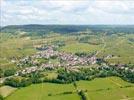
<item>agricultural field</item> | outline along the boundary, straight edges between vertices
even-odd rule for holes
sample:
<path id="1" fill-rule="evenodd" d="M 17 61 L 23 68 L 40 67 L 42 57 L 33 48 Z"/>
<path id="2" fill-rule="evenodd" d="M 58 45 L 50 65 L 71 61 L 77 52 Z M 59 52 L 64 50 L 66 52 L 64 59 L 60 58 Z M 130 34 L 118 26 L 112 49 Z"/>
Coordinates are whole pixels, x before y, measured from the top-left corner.
<path id="1" fill-rule="evenodd" d="M 60 33 L 48 31 L 48 33 L 42 33 L 38 34 L 34 33 L 21 31 L 17 32 L 9 33 L 11 32 L 1 32 L 0 49 L 0 76 L 0 95 L 6 100 L 84 100 L 81 96 L 86 96 L 86 100 L 134 100 L 134 81 L 133 76 L 134 66 L 134 34 L 120 33 L 114 33 L 109 34 L 105 31 L 101 32 L 80 31 L 76 32 L 68 32 L 64 33 L 65 29 L 64 31 Z M 80 94 L 82 92 L 83 94 Z"/>
<path id="2" fill-rule="evenodd" d="M 12 93 L 18 89 L 16 88 L 15 88 L 8 86 L 3 86 L 1 87 L 0 88 L 0 93 L 3 97 L 7 97 L 8 96 Z"/>
<path id="3" fill-rule="evenodd" d="M 62 99 L 67 100 L 77 100 L 77 99 L 79 100 L 79 96 L 76 94 L 74 90 L 74 88 L 72 84 L 57 84 L 45 83 L 41 83 L 43 84 L 32 85 L 28 87 L 24 88 L 18 90 L 10 96 L 6 98 L 8 99 L 6 100 L 19 100 L 17 99 L 21 100 L 19 99 L 24 100 L 32 100 L 30 99 L 39 100 L 44 100 L 44 97 L 47 100 L 64 100 Z M 65 92 L 70 92 L 70 91 L 72 92 L 73 91 L 74 93 L 70 94 L 65 94 Z"/>
<path id="4" fill-rule="evenodd" d="M 79 43 L 78 40 L 73 41 L 72 43 L 67 43 L 66 41 L 66 45 L 63 47 L 59 49 L 62 51 L 74 53 L 79 52 L 86 52 L 90 53 L 93 52 L 100 51 L 99 54 L 96 55 L 99 57 L 104 57 L 108 55 L 113 55 L 115 56 L 106 60 L 110 63 L 134 63 L 134 43 L 131 41 L 129 41 L 130 37 L 133 38 L 134 36 L 134 35 L 130 34 L 131 35 L 127 34 L 129 35 L 119 36 L 115 35 L 107 36 L 97 36 L 100 38 L 99 43 L 101 44 L 97 45 L 89 43 Z M 92 41 L 94 41 L 93 38 L 96 38 L 96 36 L 91 35 L 91 36 L 89 35 L 89 40 Z M 83 36 L 78 36 L 80 37 L 84 36 L 82 35 Z M 90 38 L 92 37 L 92 38 L 91 40 Z M 103 42 L 102 40 L 103 38 Z M 98 43 L 97 41 L 96 43 Z"/>
<path id="5" fill-rule="evenodd" d="M 61 47 L 61 51 L 69 52 L 73 53 L 80 52 L 88 52 L 88 53 L 97 51 L 98 50 L 102 47 L 100 46 L 93 45 L 82 43 L 77 43 L 73 44 L 69 44 L 62 48 Z"/>
<path id="6" fill-rule="evenodd" d="M 120 36 L 115 35 L 109 36 L 104 37 L 104 40 L 106 44 L 105 48 L 103 50 L 99 55 L 100 56 L 104 56 L 110 54 L 114 55 L 116 56 L 110 59 L 108 59 L 109 62 L 114 63 L 120 62 L 121 63 L 130 63 L 128 62 L 134 63 L 134 60 L 131 59 L 134 59 L 134 42 L 130 41 L 129 40 L 130 36 L 132 39 L 134 36 L 133 34 L 128 35 L 130 34 L 126 35 Z"/>
<path id="7" fill-rule="evenodd" d="M 70 52 L 68 53 L 85 52 L 90 53 L 100 51 L 98 55 L 96 56 L 101 57 L 109 55 L 113 55 L 115 56 L 106 60 L 110 63 L 134 63 L 134 45 L 133 41 L 130 41 L 134 36 L 133 34 L 129 34 L 121 36 L 115 35 L 108 36 L 102 35 L 81 35 L 77 36 L 73 35 L 74 36 L 66 35 L 62 35 L 55 33 L 57 34 L 48 35 L 45 37 L 44 38 L 40 37 L 36 38 L 32 37 L 16 37 L 12 36 L 12 38 L 8 38 L 7 36 L 3 35 L 2 35 L 2 39 L 0 45 L 1 49 L 0 56 L 1 54 L 0 60 L 1 68 L 13 68 L 17 66 L 10 60 L 13 58 L 18 59 L 26 56 L 35 54 L 38 51 L 34 48 L 38 46 L 51 44 L 55 41 L 59 41 L 57 40 L 64 41 L 66 45 L 60 48 L 59 47 L 59 51 Z M 98 41 L 100 44 L 98 45 L 90 43 L 80 43 L 76 38 L 87 37 L 88 41 L 92 41 L 95 43 L 96 39 L 98 44 Z M 10 34 L 9 37 L 11 37 Z M 5 33 L 1 33 L 3 34 Z M 102 40 L 103 38 L 103 42 Z M 105 48 L 104 46 L 105 44 Z"/>
<path id="8" fill-rule="evenodd" d="M 97 78 L 91 81 L 80 81 L 76 82 L 78 87 L 78 89 L 87 90 L 86 94 L 88 98 L 88 100 L 96 100 L 100 99 L 107 100 L 122 100 L 129 99 L 133 100 L 134 96 L 133 94 L 134 92 L 134 84 L 129 83 L 124 81 L 121 79 L 117 77 L 109 77 L 107 78 Z M 31 99 L 38 100 L 44 100 L 44 98 L 47 100 L 54 100 L 52 99 L 59 100 L 80 100 L 80 98 L 76 92 L 76 90 L 73 85 L 74 84 L 60 84 L 46 83 L 42 83 L 40 84 L 35 85 L 27 86 L 29 87 L 19 89 L 5 99 L 8 100 L 27 100 Z M 72 92 L 73 93 L 65 94 L 68 92 Z"/>
<path id="9" fill-rule="evenodd" d="M 17 62 L 17 60 L 26 56 L 29 56 L 34 54 L 39 51 L 34 48 L 39 47 L 43 45 L 50 45 L 55 41 L 59 41 L 57 40 L 63 41 L 67 41 L 65 42 L 69 43 L 68 41 L 72 40 L 73 41 L 75 40 L 74 37 L 70 36 L 66 36 L 58 34 L 47 35 L 44 37 L 38 37 L 40 36 L 36 37 L 32 36 L 33 37 L 24 36 L 26 37 L 21 37 L 18 35 L 6 36 L 7 33 L 0 33 L 1 34 L 2 34 L 1 36 L 2 40 L 1 38 L 0 49 L 0 68 L 7 69 L 12 68 L 16 68 L 16 63 L 15 65 L 13 61 L 12 63 L 12 59 L 15 59 Z"/>
<path id="10" fill-rule="evenodd" d="M 87 90 L 87 95 L 89 99 L 90 100 L 99 100 L 101 98 L 104 100 L 123 100 L 129 98 L 131 98 L 133 100 L 134 98 L 133 91 L 134 93 L 134 84 L 129 83 L 124 81 L 121 79 L 117 77 L 111 77 L 102 79 L 101 78 L 97 79 L 94 80 L 89 82 L 90 81 L 79 81 L 77 84 L 79 89 L 80 88 Z M 131 86 L 133 87 L 128 87 Z"/>

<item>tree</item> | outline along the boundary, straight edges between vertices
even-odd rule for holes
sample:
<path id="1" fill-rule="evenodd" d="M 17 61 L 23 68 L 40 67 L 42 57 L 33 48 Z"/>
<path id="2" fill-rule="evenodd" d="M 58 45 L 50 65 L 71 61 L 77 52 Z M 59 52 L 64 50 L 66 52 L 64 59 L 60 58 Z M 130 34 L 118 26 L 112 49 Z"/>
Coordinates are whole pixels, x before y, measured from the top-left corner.
<path id="1" fill-rule="evenodd" d="M 83 90 L 80 90 L 78 93 L 81 97 L 82 100 L 87 100 L 87 98 Z"/>
<path id="2" fill-rule="evenodd" d="M 28 86 L 32 84 L 32 81 L 29 79 L 25 79 L 25 78 L 21 80 L 21 82 L 20 86 L 24 87 Z"/>
<path id="3" fill-rule="evenodd" d="M 77 89 L 77 85 L 75 81 L 74 80 L 73 84 L 75 88 L 76 89 Z"/>
<path id="4" fill-rule="evenodd" d="M 3 96 L 1 94 L 0 96 L 0 100 L 4 100 Z"/>
<path id="5" fill-rule="evenodd" d="M 0 78 L 4 76 L 4 73 L 2 69 L 0 69 Z"/>
<path id="6" fill-rule="evenodd" d="M 7 77 L 15 74 L 16 70 L 14 69 L 8 69 L 4 71 L 4 76 Z"/>
<path id="7" fill-rule="evenodd" d="M 15 77 L 16 78 L 7 78 L 4 83 L 6 85 L 12 86 L 15 87 L 20 87 L 20 79 Z"/>

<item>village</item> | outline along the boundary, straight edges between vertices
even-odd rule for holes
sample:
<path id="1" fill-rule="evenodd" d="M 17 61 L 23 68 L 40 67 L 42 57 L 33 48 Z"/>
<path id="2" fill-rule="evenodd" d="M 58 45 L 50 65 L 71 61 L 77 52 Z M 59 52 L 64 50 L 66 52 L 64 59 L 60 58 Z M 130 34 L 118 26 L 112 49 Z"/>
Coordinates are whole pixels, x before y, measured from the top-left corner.
<path id="1" fill-rule="evenodd" d="M 22 66 L 24 64 L 28 63 L 26 62 L 30 62 L 32 63 L 30 64 L 34 66 L 24 68 L 24 69 L 18 71 L 16 74 L 16 75 L 20 74 L 18 73 L 25 74 L 37 71 L 43 71 L 45 69 L 54 69 L 60 67 L 65 67 L 69 69 L 70 70 L 72 69 L 73 70 L 78 68 L 78 66 L 94 64 L 97 62 L 97 57 L 94 55 L 91 57 L 86 56 L 82 57 L 80 57 L 74 54 L 63 52 L 61 52 L 54 50 L 54 46 L 48 46 L 46 49 L 39 52 L 38 52 L 34 55 L 29 58 L 30 57 L 26 57 L 20 60 L 20 63 L 17 65 Z M 42 63 L 39 67 L 38 65 L 37 67 L 38 63 L 36 60 L 34 61 L 33 59 L 39 59 L 37 58 L 48 59 L 52 58 L 54 59 L 58 59 L 58 64 L 57 62 L 55 63 L 51 63 L 51 61 L 46 62 L 48 63 Z"/>
<path id="2" fill-rule="evenodd" d="M 15 76 L 27 75 L 28 74 L 35 72 L 47 70 L 54 70 L 60 68 L 64 68 L 68 70 L 69 71 L 73 71 L 77 72 L 81 71 L 78 69 L 83 68 L 91 68 L 92 65 L 98 65 L 94 68 L 98 70 L 112 69 L 109 67 L 112 66 L 117 70 L 123 70 L 128 71 L 132 73 L 134 72 L 134 69 L 130 67 L 128 67 L 124 64 L 120 64 L 112 65 L 111 63 L 111 65 L 104 62 L 103 59 L 100 59 L 96 57 L 97 51 L 95 54 L 91 55 L 78 56 L 78 55 L 61 51 L 56 50 L 54 45 L 50 45 L 42 48 L 40 48 L 40 49 L 37 53 L 31 56 L 27 56 L 19 60 L 20 61 L 16 63 L 19 68 L 20 69 L 16 71 L 15 74 L 7 77 L 1 78 L 0 83 L 3 83 L 7 78 L 11 78 Z M 109 55 L 105 57 L 104 60 L 112 57 L 112 55 Z M 36 59 L 41 59 L 46 61 L 41 63 Z M 52 60 L 55 60 L 55 62 L 52 62 Z M 13 60 L 11 60 L 15 62 L 17 61 Z M 99 63 L 102 65 L 99 65 L 97 64 Z"/>
<path id="3" fill-rule="evenodd" d="M 56 50 L 53 49 L 56 47 L 52 46 L 48 46 L 44 49 L 43 49 L 35 54 L 36 55 L 31 56 L 29 60 L 29 57 L 26 57 L 20 60 L 21 63 L 17 64 L 21 66 L 23 65 L 21 64 L 26 64 L 27 66 L 27 62 L 30 62 L 32 66 L 28 67 L 21 68 L 23 69 L 18 71 L 17 71 L 15 75 L 16 76 L 20 75 L 19 74 L 19 73 L 24 74 L 32 73 L 33 72 L 38 71 L 42 71 L 46 69 L 53 70 L 61 67 L 66 68 L 69 70 L 76 71 L 81 67 L 79 66 L 87 66 L 97 64 L 97 61 L 98 63 L 100 59 L 96 57 L 96 54 L 95 54 L 91 56 L 86 56 L 80 57 L 76 55 L 71 53 L 61 52 L 60 52 Z M 114 65 L 118 69 L 131 70 L 129 71 L 134 72 L 134 71 L 133 67 L 132 69 L 127 67 L 123 64 L 119 64 L 117 65 L 118 64 Z M 40 66 L 36 60 L 34 62 L 34 59 L 38 59 L 39 58 L 44 59 L 48 59 L 48 62 L 42 63 L 41 62 Z M 54 59 L 58 59 L 58 62 L 56 62 L 52 63 L 50 59 L 49 61 L 50 58 Z M 103 62 L 103 68 L 106 68 L 110 66 L 108 65 L 107 64 Z M 109 56 L 109 55 L 105 57 L 106 58 L 110 57 Z M 100 66 L 99 67 L 100 69 Z"/>

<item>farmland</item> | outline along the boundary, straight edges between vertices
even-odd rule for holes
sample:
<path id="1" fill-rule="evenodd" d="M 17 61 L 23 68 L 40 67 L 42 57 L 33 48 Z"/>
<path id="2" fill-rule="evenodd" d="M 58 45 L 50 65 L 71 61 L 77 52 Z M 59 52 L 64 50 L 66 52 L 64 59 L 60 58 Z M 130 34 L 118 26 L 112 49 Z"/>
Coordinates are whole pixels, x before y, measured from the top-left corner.
<path id="1" fill-rule="evenodd" d="M 2 43 L 0 44 L 1 50 L 0 54 L 1 54 L 0 60 L 1 66 L 2 67 L 7 68 L 15 66 L 14 63 L 11 62 L 11 58 L 21 58 L 27 55 L 31 55 L 38 51 L 33 47 L 42 45 L 50 44 L 54 41 L 60 40 L 61 41 L 65 41 L 65 46 L 58 49 L 61 51 L 69 52 L 73 53 L 80 52 L 86 52 L 90 53 L 95 52 L 101 50 L 105 42 L 106 45 L 105 48 L 96 56 L 101 57 L 106 56 L 110 54 L 110 55 L 114 55 L 116 56 L 106 60 L 109 62 L 112 63 L 120 63 L 118 62 L 125 63 L 129 63 L 129 62 L 133 63 L 134 61 L 134 55 L 133 57 L 134 51 L 133 52 L 134 47 L 134 43 L 128 39 L 133 38 L 133 34 L 128 34 L 121 36 L 114 35 L 108 36 L 103 36 L 98 35 L 98 37 L 95 35 L 88 35 L 90 41 L 97 38 L 102 38 L 104 39 L 104 43 L 102 43 L 102 39 L 98 41 L 102 44 L 97 45 L 85 43 L 79 43 L 79 41 L 75 38 L 79 38 L 87 35 L 73 36 L 68 35 L 52 34 L 54 35 L 50 35 L 46 36 L 46 38 L 39 38 L 30 37 L 32 38 L 25 36 L 27 37 L 19 37 L 21 36 L 16 37 L 12 36 L 12 38 L 8 38 L 7 36 L 3 35 L 2 36 Z M 4 34 L 3 32 L 2 34 Z M 11 37 L 10 35 L 9 37 Z"/>
<path id="2" fill-rule="evenodd" d="M 4 97 L 6 97 L 15 91 L 17 88 L 15 88 L 8 86 L 3 86 L 1 87 L 0 88 L 0 94 Z"/>
<path id="3" fill-rule="evenodd" d="M 134 69 L 134 34 L 130 32 L 126 29 L 121 34 L 119 30 L 115 30 L 112 28 L 108 32 L 103 30 L 101 31 L 86 30 L 85 28 L 80 31 L 72 32 L 68 31 L 68 26 L 64 26 L 65 30 L 61 30 L 57 29 L 57 27 L 61 28 L 63 26 L 56 26 L 56 31 L 51 31 L 48 27 L 47 34 L 39 31 L 40 30 L 31 31 L 32 27 L 17 31 L 20 30 L 16 28 L 11 30 L 7 27 L 2 30 L 1 35 L 2 39 L 0 41 L 0 83 L 0 95 L 6 100 L 28 100 L 32 99 L 37 100 L 82 100 L 83 96 L 87 99 L 84 100 L 97 100 L 101 99 L 106 100 L 128 100 L 126 99 L 134 100 L 134 77 L 133 73 Z M 114 32 L 116 33 L 109 33 Z"/>
<path id="4" fill-rule="evenodd" d="M 87 94 L 89 100 L 96 100 L 100 99 L 107 100 L 118 100 L 130 98 L 134 99 L 133 91 L 134 93 L 134 85 L 130 83 L 124 81 L 119 78 L 115 77 L 110 77 L 108 78 L 99 78 L 95 79 L 92 81 L 79 81 L 77 82 L 78 88 L 79 89 L 87 90 L 86 94 Z M 54 99 L 59 100 L 63 99 L 64 100 L 69 100 L 67 99 L 74 100 L 80 100 L 80 98 L 77 94 L 75 89 L 73 86 L 73 84 L 60 84 L 44 83 L 40 83 L 42 84 L 32 85 L 28 87 L 19 89 L 12 94 L 8 97 L 7 96 L 6 100 L 27 100 L 31 99 L 38 100 L 44 100 L 44 98 L 48 100 L 52 100 Z M 66 92 L 73 92 L 70 94 L 63 94 Z M 127 87 L 127 86 L 131 86 L 132 87 Z"/>

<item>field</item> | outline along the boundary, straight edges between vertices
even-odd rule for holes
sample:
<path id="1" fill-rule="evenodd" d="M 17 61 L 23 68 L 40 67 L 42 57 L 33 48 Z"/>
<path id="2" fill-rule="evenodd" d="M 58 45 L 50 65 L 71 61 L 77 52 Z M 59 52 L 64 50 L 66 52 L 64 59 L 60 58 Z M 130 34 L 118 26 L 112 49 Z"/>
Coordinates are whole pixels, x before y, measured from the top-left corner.
<path id="1" fill-rule="evenodd" d="M 11 38 L 7 39 L 8 40 L 2 42 L 1 44 L 0 42 L 0 50 L 1 48 L 0 56 L 1 54 L 0 59 L 0 66 L 1 64 L 0 68 L 6 69 L 7 68 L 13 68 L 17 66 L 11 61 L 12 58 L 13 60 L 13 58 L 17 60 L 18 59 L 24 56 L 30 55 L 35 53 L 36 51 L 33 47 L 32 42 L 33 41 L 28 38 L 14 38 L 10 39 Z"/>
<path id="2" fill-rule="evenodd" d="M 74 91 L 74 88 L 72 84 L 54 84 L 48 83 L 44 83 L 42 84 L 32 85 L 28 87 L 24 88 L 18 90 L 10 96 L 6 98 L 8 99 L 5 100 L 45 100 L 43 99 L 48 100 L 79 100 L 79 96 L 75 93 L 69 94 L 64 94 L 64 92 Z"/>
<path id="3" fill-rule="evenodd" d="M 8 69 L 12 69 L 13 68 L 19 70 L 24 68 L 17 65 L 21 59 L 22 59 L 35 54 L 46 47 L 52 46 L 56 50 L 60 52 L 73 53 L 73 54 L 78 53 L 85 53 L 87 57 L 92 54 L 98 58 L 102 58 L 108 65 L 112 64 L 123 65 L 125 72 L 127 69 L 125 65 L 132 65 L 133 68 L 134 60 L 134 34 L 128 33 L 124 31 L 123 33 L 117 32 L 113 32 L 114 28 L 110 29 L 112 33 L 108 33 L 109 31 L 90 32 L 90 29 L 86 32 L 82 30 L 77 32 L 76 33 L 68 29 L 64 33 L 65 29 L 64 28 L 61 30 L 56 32 L 51 30 L 52 31 L 47 31 L 45 27 L 45 32 L 41 32 L 41 34 L 36 33 L 36 31 L 40 31 L 37 28 L 35 32 L 35 30 L 30 28 L 32 32 L 28 31 L 25 32 L 21 31 L 14 31 L 10 33 L 5 31 L 1 32 L 0 47 L 0 68 L 3 72 Z M 96 78 L 91 81 L 85 81 L 81 80 L 76 82 L 78 88 L 74 87 L 74 84 L 64 84 L 48 83 L 46 82 L 38 84 L 32 83 L 32 85 L 25 87 L 15 88 L 2 84 L 0 88 L 0 94 L 7 100 L 81 100 L 80 95 L 78 95 L 78 90 L 83 90 L 89 100 L 134 100 L 134 84 L 126 82 L 118 77 L 109 77 L 105 78 Z M 52 71 L 48 69 L 41 72 L 40 73 L 44 75 L 48 80 L 56 79 L 58 75 L 57 71 L 58 69 Z M 42 58 L 34 58 L 40 63 L 36 64 L 40 67 L 40 64 L 50 63 L 53 64 L 60 64 L 59 58 L 54 59 L 52 58 L 46 59 Z M 76 67 L 82 67 L 84 68 L 89 67 L 93 67 L 104 66 L 103 61 L 101 65 L 97 63 L 92 65 L 79 65 Z M 0 78 L 5 78 L 4 73 L 2 73 Z M 63 45 L 59 46 L 57 42 L 61 43 Z M 130 75 L 131 78 L 134 77 Z M 57 26 L 60 27 L 62 26 Z"/>
<path id="4" fill-rule="evenodd" d="M 87 90 L 87 95 L 89 99 L 90 100 L 99 100 L 101 98 L 104 100 L 127 100 L 127 98 L 131 98 L 131 100 L 133 100 L 134 98 L 134 94 L 133 96 L 134 91 L 134 87 L 126 87 L 131 85 L 134 86 L 134 84 L 131 84 L 124 81 L 119 78 L 115 77 L 111 77 L 109 78 L 102 79 L 100 78 L 101 79 L 96 79 L 92 81 L 80 81 L 76 84 L 78 84 L 78 88 L 81 88 Z"/>
<path id="5" fill-rule="evenodd" d="M 18 88 L 14 88 L 9 86 L 4 86 L 0 87 L 0 94 L 4 97 L 8 96 L 9 95 L 17 89 Z"/>
<path id="6" fill-rule="evenodd" d="M 61 51 L 69 52 L 73 53 L 78 52 L 89 52 L 87 53 L 92 52 L 93 52 L 98 50 L 102 47 L 94 45 L 93 45 L 82 43 L 76 43 L 74 44 L 69 44 L 62 48 L 61 47 Z"/>
<path id="7" fill-rule="evenodd" d="M 96 56 L 101 57 L 109 55 L 114 55 L 114 57 L 107 59 L 108 62 L 113 63 L 134 63 L 134 45 L 133 41 L 129 41 L 132 40 L 134 35 L 132 34 L 127 34 L 122 36 L 114 35 L 107 36 L 105 35 L 81 35 L 77 36 L 73 35 L 74 36 L 68 35 L 52 34 L 48 35 L 45 37 L 31 37 L 25 36 L 27 37 L 13 36 L 12 37 L 9 35 L 8 37 L 6 34 L 2 33 L 2 39 L 0 45 L 1 49 L 0 56 L 1 54 L 0 61 L 0 66 L 2 69 L 11 68 L 15 68 L 16 66 L 11 60 L 12 58 L 16 58 L 16 59 L 24 57 L 30 55 L 35 54 L 37 51 L 34 47 L 47 44 L 51 44 L 54 41 L 64 41 L 66 45 L 58 49 L 61 51 L 69 52 L 73 53 L 80 52 L 86 52 L 91 53 L 97 51 L 102 51 Z M 87 36 L 88 41 L 93 42 L 97 41 L 97 43 L 100 42 L 100 44 L 98 45 L 87 43 L 78 43 L 80 42 L 76 39 L 78 38 L 85 37 Z M 8 38 L 9 36 L 10 38 Z M 103 38 L 103 42 L 102 40 Z M 105 48 L 104 46 L 105 44 Z"/>
<path id="8" fill-rule="evenodd" d="M 134 45 L 133 41 L 129 41 L 129 39 L 134 37 L 134 35 L 132 34 L 129 34 L 121 36 L 116 35 L 106 36 L 97 36 L 97 38 L 101 38 L 100 39 L 99 42 L 101 43 L 98 45 L 86 43 L 80 43 L 76 40 L 72 41 L 73 42 L 69 41 L 66 41 L 66 46 L 65 46 L 59 49 L 62 51 L 74 53 L 79 52 L 85 52 L 92 53 L 90 52 L 100 51 L 98 55 L 96 56 L 100 57 L 104 57 L 108 55 L 113 55 L 115 56 L 106 60 L 110 63 L 124 63 L 122 64 L 129 63 L 134 63 Z M 95 39 L 96 39 L 96 37 L 94 34 L 94 36 L 92 35 L 90 36 L 89 34 L 89 41 L 91 41 Z M 78 36 L 80 37 L 84 36 L 82 35 L 83 36 Z M 103 40 L 103 41 L 101 40 L 102 38 Z M 93 39 L 90 39 L 91 38 Z"/>
<path id="9" fill-rule="evenodd" d="M 134 43 L 129 41 L 130 37 L 133 38 L 134 36 L 132 35 L 127 35 L 121 36 L 113 35 L 111 36 L 104 37 L 105 43 L 106 43 L 106 47 L 104 49 L 99 55 L 100 56 L 104 56 L 110 54 L 114 55 L 116 57 L 114 57 L 110 59 L 108 59 L 109 62 L 114 63 L 120 62 L 121 63 L 130 63 L 128 62 L 134 63 L 134 60 L 131 59 L 134 59 Z"/>
<path id="10" fill-rule="evenodd" d="M 99 99 L 108 100 L 129 100 L 127 99 L 133 100 L 134 98 L 134 94 L 133 96 L 134 90 L 134 84 L 129 83 L 124 81 L 121 79 L 117 77 L 109 77 L 107 78 L 97 78 L 91 81 L 78 81 L 77 83 L 78 89 L 87 90 L 86 94 L 88 98 L 88 100 L 101 100 Z M 41 83 L 43 84 L 31 85 L 31 86 L 19 89 L 15 92 L 6 98 L 6 100 L 32 100 L 30 99 L 39 100 L 80 100 L 80 98 L 76 92 L 75 88 L 74 88 L 73 84 L 61 84 L 45 83 Z M 65 94 L 65 92 L 73 92 L 70 94 Z"/>
<path id="11" fill-rule="evenodd" d="M 6 36 L 6 33 L 1 33 L 2 38 L 0 42 L 0 68 L 5 69 L 3 70 L 10 68 L 16 68 L 16 64 L 11 61 L 13 59 L 17 60 L 26 56 L 28 56 L 36 53 L 38 51 L 34 48 L 41 45 L 43 45 L 50 44 L 51 42 L 59 40 L 69 41 L 70 39 L 73 40 L 73 37 L 67 36 L 69 37 L 67 37 L 63 35 L 63 36 L 59 34 L 55 34 L 46 36 L 45 38 L 39 37 L 19 37 L 18 35 L 14 36 L 10 37 L 12 36 Z M 9 37 L 11 38 L 8 38 Z"/>

